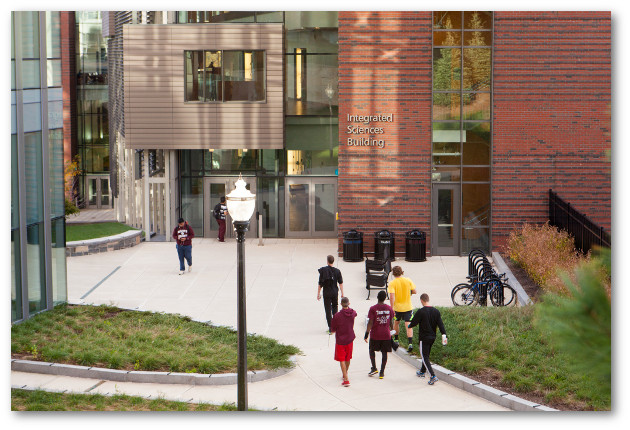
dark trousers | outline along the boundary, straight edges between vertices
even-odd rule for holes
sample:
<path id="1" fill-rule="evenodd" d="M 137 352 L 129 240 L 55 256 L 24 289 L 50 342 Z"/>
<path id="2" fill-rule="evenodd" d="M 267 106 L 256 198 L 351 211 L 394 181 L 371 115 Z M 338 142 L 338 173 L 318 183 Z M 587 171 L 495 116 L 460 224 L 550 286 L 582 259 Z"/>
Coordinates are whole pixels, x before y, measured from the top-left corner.
<path id="1" fill-rule="evenodd" d="M 422 365 L 420 371 L 424 373 L 427 369 L 432 376 L 436 376 L 431 366 L 429 358 L 430 352 L 435 339 L 431 339 L 429 340 L 420 340 L 419 349 L 421 353 Z"/>
<path id="2" fill-rule="evenodd" d="M 219 241 L 223 242 L 226 230 L 226 220 L 222 219 L 218 219 L 217 221 L 219 225 L 219 229 L 218 236 Z"/>
<path id="3" fill-rule="evenodd" d="M 180 271 L 184 271 L 185 269 L 184 258 L 187 262 L 190 267 L 192 264 L 192 245 L 176 245 L 178 255 L 180 264 Z"/>
<path id="4" fill-rule="evenodd" d="M 381 366 L 380 370 L 383 374 L 387 363 L 387 352 L 385 351 L 381 351 L 382 358 L 381 361 Z M 372 368 L 376 370 L 376 363 L 375 361 L 376 355 L 375 351 L 370 348 L 369 350 L 369 354 L 371 362 Z"/>
<path id="5" fill-rule="evenodd" d="M 329 329 L 330 329 L 331 321 L 333 316 L 338 310 L 338 296 L 333 296 L 328 297 L 324 296 L 323 301 L 324 305 L 326 318 Z"/>

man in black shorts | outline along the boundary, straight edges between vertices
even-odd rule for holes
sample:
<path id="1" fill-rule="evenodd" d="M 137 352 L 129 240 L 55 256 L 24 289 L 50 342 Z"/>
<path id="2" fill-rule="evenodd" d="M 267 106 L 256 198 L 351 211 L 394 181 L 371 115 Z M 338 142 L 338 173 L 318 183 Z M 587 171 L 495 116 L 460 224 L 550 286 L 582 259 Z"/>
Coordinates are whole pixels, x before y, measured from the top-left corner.
<path id="1" fill-rule="evenodd" d="M 387 359 L 387 353 L 392 351 L 392 341 L 390 331 L 393 327 L 393 319 L 394 311 L 389 305 L 385 304 L 386 295 L 386 291 L 379 291 L 377 297 L 378 303 L 370 308 L 368 314 L 369 321 L 364 338 L 365 342 L 368 342 L 368 334 L 370 338 L 369 343 L 369 352 L 371 363 L 371 369 L 368 375 L 372 376 L 379 373 L 379 378 L 383 380 Z M 377 369 L 375 361 L 375 351 L 381 351 L 382 358 L 381 362 L 380 373 Z"/>
<path id="2" fill-rule="evenodd" d="M 332 255 L 327 255 L 327 261 L 328 265 L 318 269 L 319 273 L 317 300 L 321 299 L 322 288 L 326 320 L 328 325 L 328 332 L 329 336 L 331 333 L 330 329 L 332 318 L 338 311 L 338 299 L 339 289 L 341 292 L 341 296 L 344 297 L 342 276 L 340 270 L 333 266 L 334 258 Z"/>

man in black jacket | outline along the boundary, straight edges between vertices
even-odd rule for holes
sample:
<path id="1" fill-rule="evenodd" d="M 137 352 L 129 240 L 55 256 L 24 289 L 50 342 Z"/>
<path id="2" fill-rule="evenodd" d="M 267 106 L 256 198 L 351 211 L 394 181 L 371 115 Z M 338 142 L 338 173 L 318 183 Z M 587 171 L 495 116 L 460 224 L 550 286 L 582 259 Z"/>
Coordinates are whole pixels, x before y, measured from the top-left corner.
<path id="1" fill-rule="evenodd" d="M 429 296 L 424 292 L 420 297 L 421 303 L 423 307 L 416 312 L 410 323 L 409 328 L 419 325 L 418 334 L 419 332 L 419 350 L 421 354 L 422 364 L 421 369 L 416 372 L 417 376 L 424 378 L 427 368 L 431 376 L 428 384 L 432 385 L 438 380 L 431 366 L 429 358 L 431 348 L 436 338 L 436 329 L 438 326 L 446 343 L 446 331 L 439 310 L 429 305 Z"/>
<path id="2" fill-rule="evenodd" d="M 323 288 L 323 293 L 325 313 L 328 326 L 328 334 L 331 334 L 330 327 L 332 318 L 338 309 L 338 297 L 339 289 L 341 292 L 341 296 L 344 297 L 343 286 L 343 281 L 341 273 L 339 269 L 333 267 L 334 259 L 333 255 L 327 255 L 327 261 L 328 265 L 318 269 L 319 275 L 317 298 L 318 302 L 321 298 L 321 293 Z"/>

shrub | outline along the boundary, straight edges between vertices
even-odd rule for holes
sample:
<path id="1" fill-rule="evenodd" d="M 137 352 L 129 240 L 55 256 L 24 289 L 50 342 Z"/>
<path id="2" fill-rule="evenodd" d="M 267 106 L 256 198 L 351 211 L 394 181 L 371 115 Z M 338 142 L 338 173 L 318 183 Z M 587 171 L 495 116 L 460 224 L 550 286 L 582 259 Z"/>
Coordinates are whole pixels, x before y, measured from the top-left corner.
<path id="1" fill-rule="evenodd" d="M 533 281 L 544 290 L 561 294 L 568 294 L 568 290 L 559 273 L 564 272 L 571 274 L 571 279 L 575 280 L 574 269 L 582 262 L 588 261 L 590 256 L 584 256 L 575 249 L 573 237 L 566 232 L 558 229 L 546 223 L 542 225 L 534 225 L 525 223 L 519 230 L 513 231 L 509 237 L 507 247 L 508 256 L 526 271 Z"/>
<path id="2" fill-rule="evenodd" d="M 80 211 L 78 207 L 72 202 L 66 198 L 65 201 L 65 213 L 66 217 L 70 215 L 79 214 Z"/>

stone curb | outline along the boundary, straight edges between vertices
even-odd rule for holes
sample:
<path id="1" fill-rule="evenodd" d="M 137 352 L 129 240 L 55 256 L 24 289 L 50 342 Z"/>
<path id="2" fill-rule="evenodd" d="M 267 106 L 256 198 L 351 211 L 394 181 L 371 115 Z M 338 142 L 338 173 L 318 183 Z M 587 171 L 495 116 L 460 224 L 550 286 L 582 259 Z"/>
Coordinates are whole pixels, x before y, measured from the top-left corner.
<path id="1" fill-rule="evenodd" d="M 142 234 L 142 230 L 129 230 L 115 235 L 92 239 L 76 241 L 68 242 L 66 243 L 66 247 L 73 247 L 82 246 L 97 245 L 109 243 L 134 237 Z"/>
<path id="2" fill-rule="evenodd" d="M 525 412 L 534 411 L 559 411 L 549 407 L 525 400 L 478 382 L 438 365 L 432 363 L 432 367 L 439 380 L 447 383 L 477 396 L 512 410 Z M 414 367 L 420 369 L 422 364 L 420 359 L 410 355 L 404 349 L 400 348 L 394 353 Z"/>
<path id="3" fill-rule="evenodd" d="M 499 273 L 505 273 L 507 277 L 508 284 L 516 291 L 519 301 L 519 305 L 523 306 L 532 304 L 531 300 L 528 296 L 524 289 L 513 274 L 498 252 L 492 252 L 492 258 L 494 262 L 497 267 Z"/>
<path id="4" fill-rule="evenodd" d="M 91 367 L 25 360 L 11 359 L 11 370 L 23 372 L 105 380 L 120 382 L 147 383 L 191 385 L 235 385 L 237 381 L 237 373 L 219 374 L 209 374 L 166 372 L 130 371 Z M 295 366 L 288 368 L 281 368 L 269 371 L 265 370 L 248 371 L 247 378 L 248 383 L 258 382 L 282 376 L 293 370 Z M 293 355 L 289 359 L 294 365 L 297 360 L 297 356 Z"/>

